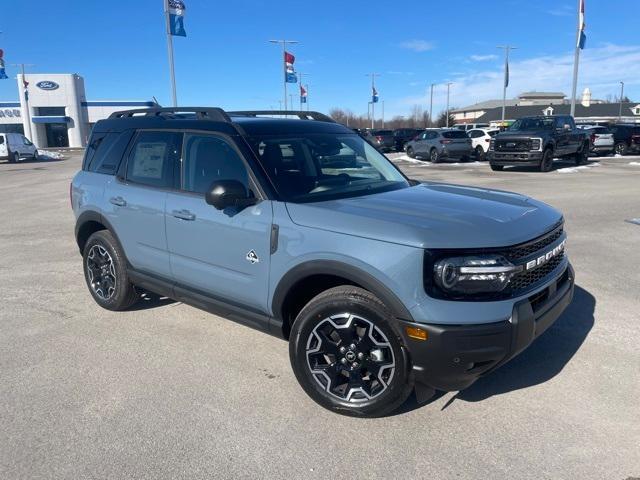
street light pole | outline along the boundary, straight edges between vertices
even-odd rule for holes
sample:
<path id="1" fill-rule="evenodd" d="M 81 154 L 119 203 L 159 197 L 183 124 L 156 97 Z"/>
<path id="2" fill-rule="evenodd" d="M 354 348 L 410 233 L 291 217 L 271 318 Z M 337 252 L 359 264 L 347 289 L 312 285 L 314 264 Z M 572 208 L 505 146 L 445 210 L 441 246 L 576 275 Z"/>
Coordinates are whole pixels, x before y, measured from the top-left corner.
<path id="1" fill-rule="evenodd" d="M 619 115 L 618 119 L 620 122 L 622 115 L 622 105 L 624 93 L 624 82 L 622 81 L 620 81 L 621 87 L 621 89 L 619 101 Z"/>
<path id="2" fill-rule="evenodd" d="M 505 120 L 506 100 L 506 93 L 509 82 L 509 55 L 510 51 L 518 48 L 513 46 L 507 45 L 503 46 L 497 46 L 497 48 L 504 49 L 505 53 L 504 79 L 503 86 L 502 116 L 500 116 L 503 124 Z"/>
<path id="3" fill-rule="evenodd" d="M 430 89 L 430 99 L 429 120 L 429 126 L 433 128 L 433 99 L 434 87 L 438 84 L 432 83 Z"/>
<path id="4" fill-rule="evenodd" d="M 373 93 L 375 89 L 375 77 L 380 76 L 380 74 L 378 73 L 371 73 L 365 75 L 371 77 L 371 89 L 372 87 L 371 94 L 371 128 L 374 129 L 375 127 L 375 108 L 374 106 L 375 104 L 373 96 Z"/>
<path id="5" fill-rule="evenodd" d="M 578 0 L 578 21 L 576 41 L 574 57 L 573 77 L 570 113 L 571 117 L 575 116 L 576 95 L 577 87 L 578 75 L 578 71 L 580 51 L 580 37 L 582 30 L 583 25 L 581 23 L 582 19 L 581 10 L 581 0 Z"/>
<path id="6" fill-rule="evenodd" d="M 282 53 L 283 51 L 282 58 L 283 65 L 284 95 L 283 94 L 284 101 L 284 111 L 288 110 L 287 105 L 287 84 L 286 65 L 285 58 L 287 45 L 298 44 L 299 42 L 295 40 L 287 40 L 281 39 L 283 40 L 269 40 L 270 43 L 278 44 L 282 45 Z"/>
<path id="7" fill-rule="evenodd" d="M 446 114 L 446 126 L 448 129 L 449 125 L 449 111 L 450 91 L 450 86 L 451 86 L 453 82 L 447 82 L 447 95 Z"/>

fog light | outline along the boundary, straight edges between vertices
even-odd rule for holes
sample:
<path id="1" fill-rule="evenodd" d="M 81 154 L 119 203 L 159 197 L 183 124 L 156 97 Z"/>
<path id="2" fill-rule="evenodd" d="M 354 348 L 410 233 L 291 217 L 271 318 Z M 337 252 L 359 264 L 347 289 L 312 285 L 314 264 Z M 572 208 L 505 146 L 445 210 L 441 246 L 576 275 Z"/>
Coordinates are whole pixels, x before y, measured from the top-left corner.
<path id="1" fill-rule="evenodd" d="M 427 331 L 417 327 L 406 326 L 405 330 L 408 336 L 409 337 L 414 339 L 423 341 L 427 340 L 428 336 L 428 335 Z"/>

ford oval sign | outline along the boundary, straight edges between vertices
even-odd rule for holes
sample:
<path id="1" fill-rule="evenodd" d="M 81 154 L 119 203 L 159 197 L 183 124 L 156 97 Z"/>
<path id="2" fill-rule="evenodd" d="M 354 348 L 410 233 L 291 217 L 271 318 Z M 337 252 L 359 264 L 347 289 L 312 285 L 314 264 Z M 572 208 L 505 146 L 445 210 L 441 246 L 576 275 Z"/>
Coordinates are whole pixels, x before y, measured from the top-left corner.
<path id="1" fill-rule="evenodd" d="M 39 88 L 43 90 L 55 90 L 59 88 L 59 86 L 56 82 L 50 81 L 40 81 L 35 85 Z"/>

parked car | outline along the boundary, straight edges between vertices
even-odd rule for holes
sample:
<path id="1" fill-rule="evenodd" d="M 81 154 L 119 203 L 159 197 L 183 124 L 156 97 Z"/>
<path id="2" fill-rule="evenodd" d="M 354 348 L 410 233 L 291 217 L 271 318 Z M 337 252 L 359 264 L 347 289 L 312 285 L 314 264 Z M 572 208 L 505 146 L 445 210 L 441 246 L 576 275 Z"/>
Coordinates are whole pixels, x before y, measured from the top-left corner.
<path id="1" fill-rule="evenodd" d="M 0 133 L 0 159 L 4 159 L 12 163 L 18 162 L 22 158 L 26 158 L 39 159 L 39 153 L 37 147 L 23 135 L 18 133 Z"/>
<path id="2" fill-rule="evenodd" d="M 504 166 L 536 166 L 543 172 L 551 171 L 554 158 L 573 158 L 578 165 L 586 162 L 588 158 L 590 145 L 587 133 L 582 129 L 576 128 L 573 117 L 564 114 L 556 116 L 540 116 L 524 117 L 517 120 L 505 131 L 494 136 L 491 141 L 488 156 L 492 170 L 499 171 L 503 170 Z"/>
<path id="3" fill-rule="evenodd" d="M 452 129 L 428 129 L 417 137 L 407 143 L 406 152 L 409 157 L 414 158 L 428 159 L 433 163 L 437 163 L 445 159 L 460 159 L 463 161 L 468 161 L 473 152 L 471 144 L 471 140 L 465 131 L 451 128 Z"/>
<path id="4" fill-rule="evenodd" d="M 393 130 L 375 129 L 370 131 L 373 138 L 371 139 L 373 143 L 380 151 L 385 152 L 389 152 L 395 149 L 395 143 L 394 134 Z"/>
<path id="5" fill-rule="evenodd" d="M 614 152 L 614 139 L 613 134 L 608 127 L 598 126 L 590 126 L 583 129 L 589 137 L 590 143 L 590 152 L 595 155 L 607 155 Z"/>
<path id="6" fill-rule="evenodd" d="M 610 127 L 610 129 L 613 134 L 615 145 L 614 144 L 615 153 L 621 155 L 625 155 L 629 153 L 635 153 L 640 152 L 640 125 L 634 124 L 615 124 Z"/>
<path id="7" fill-rule="evenodd" d="M 414 138 L 421 133 L 425 131 L 425 129 L 411 128 L 401 128 L 397 129 L 393 132 L 395 143 L 395 150 L 399 152 L 404 151 L 406 143 Z"/>
<path id="8" fill-rule="evenodd" d="M 461 124 L 454 124 L 451 128 L 456 128 L 462 130 L 467 131 L 475 129 L 490 128 L 490 124 L 488 123 L 470 123 L 468 124 L 465 123 Z"/>
<path id="9" fill-rule="evenodd" d="M 80 171 L 73 178 L 70 190 L 71 204 L 76 219 L 75 234 L 88 291 L 98 305 L 113 312 L 133 307 L 143 290 L 185 302 L 288 340 L 292 370 L 303 389 L 315 402 L 337 413 L 358 416 L 381 416 L 397 408 L 414 391 L 421 402 L 437 390 L 454 391 L 465 388 L 517 355 L 553 324 L 572 300 L 575 275 L 564 250 L 566 239 L 562 214 L 544 203 L 513 193 L 438 183 L 424 184 L 407 179 L 392 162 L 350 129 L 317 112 L 286 112 L 304 118 L 259 118 L 270 112 L 227 112 L 217 108 L 154 108 L 119 112 L 95 123 Z M 254 365 L 261 360 L 250 352 L 256 339 L 246 335 L 238 344 Z M 272 382 L 247 386 L 258 399 Z M 340 168 L 341 157 L 357 158 L 357 168 Z M 225 337 L 212 335 L 210 342 L 225 342 Z"/>
<path id="10" fill-rule="evenodd" d="M 484 129 L 477 129 L 469 130 L 467 133 L 471 141 L 472 148 L 478 161 L 484 161 L 486 158 L 486 153 L 488 152 L 491 138 L 492 138 L 501 131 L 498 129 L 482 128 Z"/>

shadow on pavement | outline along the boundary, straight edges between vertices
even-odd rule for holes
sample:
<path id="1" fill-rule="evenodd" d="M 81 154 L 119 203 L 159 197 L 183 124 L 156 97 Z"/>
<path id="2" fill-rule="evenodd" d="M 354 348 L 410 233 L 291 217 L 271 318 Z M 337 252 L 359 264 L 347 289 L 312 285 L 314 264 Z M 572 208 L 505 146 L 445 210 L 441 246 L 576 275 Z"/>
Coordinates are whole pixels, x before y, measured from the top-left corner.
<path id="1" fill-rule="evenodd" d="M 573 300 L 562 315 L 550 328 L 519 355 L 495 371 L 480 379 L 468 388 L 455 394 L 442 408 L 443 410 L 456 400 L 475 402 L 481 401 L 490 397 L 533 386 L 546 382 L 558 374 L 571 359 L 580 348 L 594 324 L 594 316 L 596 300 L 589 292 L 576 285 Z M 442 397 L 446 392 L 437 392 L 434 396 L 422 405 L 417 402 L 414 393 L 393 415 L 402 414 L 431 403 Z"/>
<path id="2" fill-rule="evenodd" d="M 151 292 L 143 291 L 139 299 L 128 311 L 138 311 L 165 306 L 170 304 L 175 303 L 175 300 L 167 297 L 162 297 L 156 294 Z"/>

